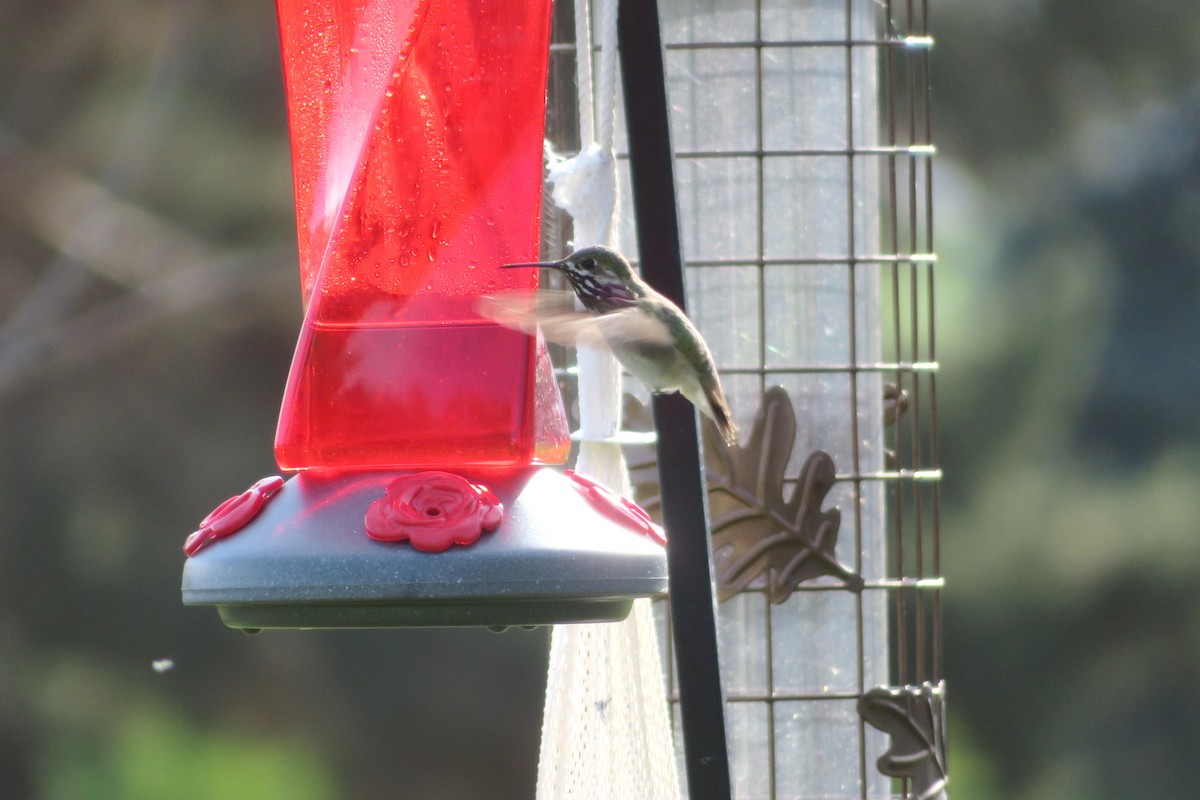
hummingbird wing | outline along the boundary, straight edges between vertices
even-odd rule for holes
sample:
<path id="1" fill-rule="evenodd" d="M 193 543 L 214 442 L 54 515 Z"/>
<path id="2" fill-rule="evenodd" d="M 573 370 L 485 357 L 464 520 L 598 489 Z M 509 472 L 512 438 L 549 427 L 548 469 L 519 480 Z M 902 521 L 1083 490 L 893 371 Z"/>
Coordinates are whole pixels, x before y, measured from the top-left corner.
<path id="1" fill-rule="evenodd" d="M 569 345 L 582 345 L 598 349 L 609 349 L 626 341 L 640 341 L 662 345 L 671 344 L 671 331 L 661 320 L 633 306 L 604 314 L 597 314 L 575 308 L 573 292 L 541 291 L 536 293 L 515 292 L 484 296 L 477 305 L 480 313 L 504 326 L 532 334 L 539 329 L 547 340 Z"/>
<path id="2" fill-rule="evenodd" d="M 535 332 L 540 319 L 575 313 L 573 292 L 544 290 L 535 292 L 525 291 L 514 291 L 485 295 L 476 303 L 476 309 L 483 317 L 488 318 L 504 326 L 531 334 Z"/>

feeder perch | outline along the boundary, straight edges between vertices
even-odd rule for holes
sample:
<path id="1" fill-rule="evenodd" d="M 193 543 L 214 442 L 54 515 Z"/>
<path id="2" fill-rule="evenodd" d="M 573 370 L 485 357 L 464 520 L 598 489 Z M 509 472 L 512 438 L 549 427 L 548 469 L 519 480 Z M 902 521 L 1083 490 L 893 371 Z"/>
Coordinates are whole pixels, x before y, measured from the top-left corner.
<path id="1" fill-rule="evenodd" d="M 485 625 L 492 627 L 622 619 L 636 597 L 665 593 L 667 569 L 660 530 L 635 506 L 586 480 L 552 468 L 565 461 L 570 445 L 566 418 L 544 342 L 481 317 L 475 308 L 486 293 L 536 290 L 537 274 L 499 267 L 537 257 L 550 0 L 377 0 L 373 2 L 279 0 L 278 9 L 292 144 L 304 319 L 283 400 L 275 444 L 276 463 L 292 478 L 267 478 L 218 507 L 189 538 L 183 580 L 184 603 L 216 605 L 225 624 L 239 628 Z"/>

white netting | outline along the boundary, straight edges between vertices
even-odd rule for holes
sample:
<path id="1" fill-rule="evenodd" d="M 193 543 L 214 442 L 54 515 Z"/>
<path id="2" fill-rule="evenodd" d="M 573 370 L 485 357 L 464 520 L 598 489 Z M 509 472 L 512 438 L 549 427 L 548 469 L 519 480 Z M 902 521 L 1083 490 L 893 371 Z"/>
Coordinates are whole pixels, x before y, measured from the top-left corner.
<path id="1" fill-rule="evenodd" d="M 679 797 L 670 719 L 650 601 L 637 600 L 629 617 L 621 623 L 556 626 L 552 633 L 536 800 L 585 800 L 607 798 L 626 800 L 675 800 Z M 602 0 L 598 132 L 593 124 L 590 15 L 587 0 L 576 0 L 576 33 L 581 139 L 585 144 L 580 154 L 568 160 L 549 154 L 554 201 L 574 217 L 574 245 L 610 244 L 615 236 L 617 200 L 615 161 L 612 154 L 616 60 L 616 0 Z M 620 367 L 610 353 L 578 348 L 579 393 L 582 440 L 575 468 L 627 496 L 632 491 L 621 447 L 607 440 L 620 429 L 621 381 Z"/>
<path id="2" fill-rule="evenodd" d="M 540 800 L 603 798 L 607 800 L 678 800 L 678 792 L 669 722 L 649 600 L 637 600 L 629 618 L 621 623 L 556 626 L 553 632 L 536 798 Z"/>

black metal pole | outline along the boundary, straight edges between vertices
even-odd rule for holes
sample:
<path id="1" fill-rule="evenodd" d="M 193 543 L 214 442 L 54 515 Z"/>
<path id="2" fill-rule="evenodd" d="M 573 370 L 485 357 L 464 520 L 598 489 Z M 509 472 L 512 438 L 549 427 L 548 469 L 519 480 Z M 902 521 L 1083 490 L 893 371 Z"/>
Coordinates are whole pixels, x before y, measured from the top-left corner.
<path id="1" fill-rule="evenodd" d="M 667 545 L 670 603 L 690 800 L 728 800 L 732 793 L 717 642 L 716 607 L 705 486 L 696 413 L 690 403 L 679 394 L 655 395 L 654 406 L 663 519 L 670 538 Z M 619 0 L 618 35 L 639 252 L 643 277 L 662 293 L 684 308 L 684 281 L 669 129 L 663 52 L 656 0 Z"/>

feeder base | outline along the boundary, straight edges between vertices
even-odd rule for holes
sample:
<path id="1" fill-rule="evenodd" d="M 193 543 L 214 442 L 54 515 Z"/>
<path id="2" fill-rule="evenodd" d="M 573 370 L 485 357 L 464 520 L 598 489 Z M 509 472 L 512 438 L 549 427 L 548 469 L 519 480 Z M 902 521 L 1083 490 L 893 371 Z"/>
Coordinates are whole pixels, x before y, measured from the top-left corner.
<path id="1" fill-rule="evenodd" d="M 326 606 L 310 605 L 268 605 L 264 604 L 220 605 L 217 609 L 223 623 L 229 627 L 253 631 L 267 629 L 389 628 L 394 627 L 484 627 L 499 629 L 573 623 L 617 622 L 626 618 L 632 609 L 632 598 L 564 600 L 554 602 L 540 600 L 496 602 L 390 605 L 331 604 Z"/>
<path id="2" fill-rule="evenodd" d="M 464 479 L 487 487 L 505 508 L 502 523 L 469 546 L 453 546 L 442 552 L 421 552 L 407 542 L 380 542 L 368 537 L 363 520 L 367 510 L 403 472 L 302 473 L 288 480 L 245 527 L 198 550 L 185 564 L 182 590 L 184 604 L 216 606 L 225 625 L 240 629 L 482 626 L 491 628 L 624 620 L 635 598 L 659 595 L 667 590 L 666 554 L 663 546 L 600 510 L 559 471 L 544 466 L 515 469 L 462 471 Z"/>

